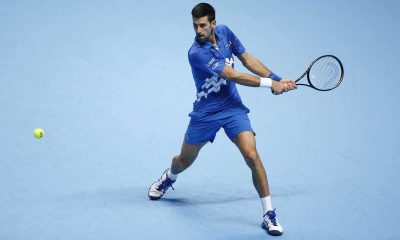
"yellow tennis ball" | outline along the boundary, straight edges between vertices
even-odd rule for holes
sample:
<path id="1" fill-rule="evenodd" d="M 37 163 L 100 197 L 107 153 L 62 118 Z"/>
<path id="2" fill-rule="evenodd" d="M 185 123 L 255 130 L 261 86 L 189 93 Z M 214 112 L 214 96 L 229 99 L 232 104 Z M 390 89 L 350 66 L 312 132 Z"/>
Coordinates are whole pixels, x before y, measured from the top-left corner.
<path id="1" fill-rule="evenodd" d="M 44 132 L 43 129 L 39 128 L 35 129 L 33 133 L 35 137 L 39 139 L 43 137 L 44 136 Z"/>

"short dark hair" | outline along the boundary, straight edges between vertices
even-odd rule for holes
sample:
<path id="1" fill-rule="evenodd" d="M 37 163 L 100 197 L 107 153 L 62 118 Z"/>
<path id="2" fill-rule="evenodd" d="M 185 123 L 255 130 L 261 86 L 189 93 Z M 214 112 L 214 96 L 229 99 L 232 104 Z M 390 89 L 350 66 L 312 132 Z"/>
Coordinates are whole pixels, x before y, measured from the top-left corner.
<path id="1" fill-rule="evenodd" d="M 193 8 L 191 13 L 193 18 L 201 18 L 205 16 L 207 16 L 208 17 L 208 21 L 211 22 L 215 20 L 215 9 L 210 4 L 206 3 L 199 3 Z"/>

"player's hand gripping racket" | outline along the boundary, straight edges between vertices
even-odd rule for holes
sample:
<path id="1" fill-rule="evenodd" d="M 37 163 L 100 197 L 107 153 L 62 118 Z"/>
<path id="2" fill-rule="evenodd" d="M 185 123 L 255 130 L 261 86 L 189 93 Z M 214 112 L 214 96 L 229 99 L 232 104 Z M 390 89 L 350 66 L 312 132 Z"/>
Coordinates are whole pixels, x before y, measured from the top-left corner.
<path id="1" fill-rule="evenodd" d="M 320 91 L 329 91 L 334 89 L 340 85 L 343 79 L 344 73 L 343 65 L 340 60 L 336 57 L 332 55 L 324 55 L 314 60 L 307 69 L 302 76 L 295 81 L 297 86 L 307 86 Z M 307 76 L 308 83 L 302 84 L 304 83 L 298 83 L 303 77 Z"/>

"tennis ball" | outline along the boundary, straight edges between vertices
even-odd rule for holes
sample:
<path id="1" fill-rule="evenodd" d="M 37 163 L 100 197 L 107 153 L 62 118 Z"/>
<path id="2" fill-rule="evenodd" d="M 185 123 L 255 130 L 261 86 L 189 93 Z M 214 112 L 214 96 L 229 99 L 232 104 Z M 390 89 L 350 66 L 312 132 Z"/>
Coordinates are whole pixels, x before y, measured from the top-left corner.
<path id="1" fill-rule="evenodd" d="M 39 139 L 43 137 L 44 136 L 44 132 L 43 129 L 39 128 L 38 128 L 34 130 L 33 134 L 35 137 Z"/>

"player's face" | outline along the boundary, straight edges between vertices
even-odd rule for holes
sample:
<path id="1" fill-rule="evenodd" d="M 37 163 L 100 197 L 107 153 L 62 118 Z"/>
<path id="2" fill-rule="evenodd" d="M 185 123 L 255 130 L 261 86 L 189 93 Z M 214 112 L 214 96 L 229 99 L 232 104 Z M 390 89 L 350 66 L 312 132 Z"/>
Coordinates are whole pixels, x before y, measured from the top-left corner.
<path id="1" fill-rule="evenodd" d="M 215 25 L 216 27 L 216 22 L 215 20 L 210 23 L 207 16 L 203 16 L 205 17 L 197 18 L 192 18 L 193 20 L 193 27 L 196 34 L 198 41 L 203 42 L 201 43 L 208 41 L 212 35 L 214 31 Z"/>

